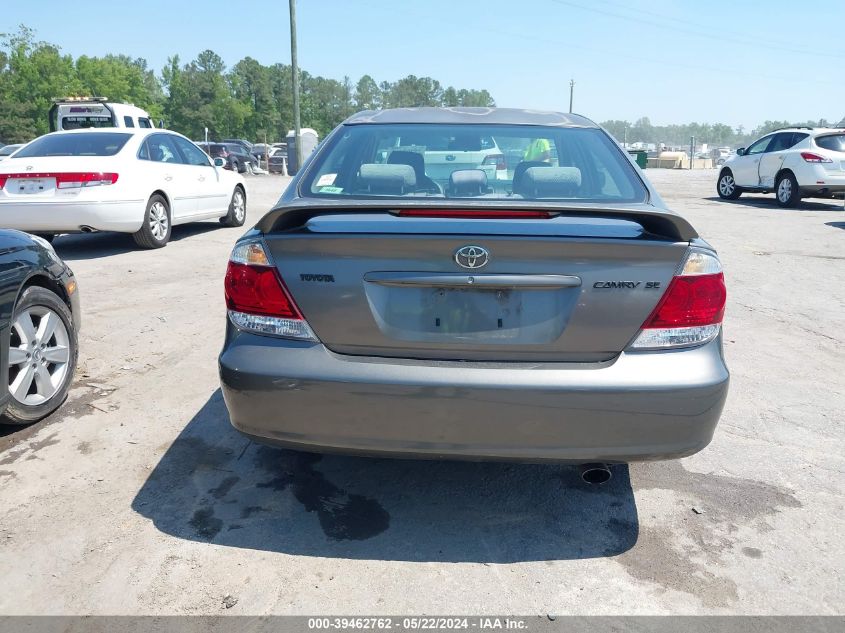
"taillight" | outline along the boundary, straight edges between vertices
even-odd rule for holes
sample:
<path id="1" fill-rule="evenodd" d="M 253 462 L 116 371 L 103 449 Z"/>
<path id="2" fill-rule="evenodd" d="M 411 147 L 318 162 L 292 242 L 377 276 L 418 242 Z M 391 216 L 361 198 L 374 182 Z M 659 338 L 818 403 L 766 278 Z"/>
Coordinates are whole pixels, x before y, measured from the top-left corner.
<path id="1" fill-rule="evenodd" d="M 237 245 L 231 254 L 226 273 L 224 286 L 229 318 L 238 328 L 260 334 L 266 334 L 295 339 L 317 341 L 316 337 L 299 310 L 285 286 L 277 270 L 271 263 L 260 242 L 250 242 Z"/>
<path id="2" fill-rule="evenodd" d="M 79 188 L 113 184 L 117 182 L 119 175 L 115 173 L 91 172 L 52 172 L 38 173 L 28 172 L 26 173 L 17 173 L 0 175 L 0 189 L 3 188 L 8 180 L 43 179 L 54 178 L 57 189 Z"/>
<path id="3" fill-rule="evenodd" d="M 485 165 L 495 165 L 497 171 L 507 169 L 505 158 L 504 154 L 490 154 L 485 157 L 482 164 Z"/>
<path id="4" fill-rule="evenodd" d="M 726 302 L 726 290 L 721 264 L 715 255 L 701 251 L 690 251 L 680 273 L 673 278 L 660 301 L 642 326 L 640 333 L 631 345 L 631 349 L 648 349 L 682 347 L 703 344 L 715 338 L 720 330 Z"/>
<path id="5" fill-rule="evenodd" d="M 801 152 L 801 156 L 804 161 L 812 163 L 832 163 L 833 161 L 828 158 L 814 153 L 808 152 Z"/>
<path id="6" fill-rule="evenodd" d="M 446 209 L 403 209 L 398 212 L 399 217 L 445 218 L 464 219 L 548 219 L 552 217 L 550 213 L 545 211 L 515 210 L 485 210 L 481 211 Z"/>
<path id="7" fill-rule="evenodd" d="M 56 183 L 58 189 L 89 187 L 93 186 L 108 185 L 116 183 L 118 179 L 118 173 L 104 173 L 87 172 L 83 173 L 62 173 L 56 174 Z"/>

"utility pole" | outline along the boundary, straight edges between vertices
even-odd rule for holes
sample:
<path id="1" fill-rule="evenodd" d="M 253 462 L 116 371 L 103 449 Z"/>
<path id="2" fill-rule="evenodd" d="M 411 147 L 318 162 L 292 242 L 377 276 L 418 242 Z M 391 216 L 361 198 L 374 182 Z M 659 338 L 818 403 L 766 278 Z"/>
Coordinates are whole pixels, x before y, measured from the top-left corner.
<path id="1" fill-rule="evenodd" d="M 693 165 L 695 154 L 695 136 L 691 136 L 690 141 L 690 164 L 689 169 L 691 170 L 693 169 Z"/>
<path id="2" fill-rule="evenodd" d="M 573 113 L 573 104 L 574 86 L 575 84 L 574 79 L 570 79 L 570 96 L 569 113 Z"/>
<path id="3" fill-rule="evenodd" d="M 300 115 L 300 82 L 297 58 L 296 21 L 296 0 L 289 0 L 290 23 L 291 39 L 291 61 L 293 92 L 294 128 L 294 139 L 296 148 L 297 170 L 301 169 L 302 165 L 301 124 Z"/>

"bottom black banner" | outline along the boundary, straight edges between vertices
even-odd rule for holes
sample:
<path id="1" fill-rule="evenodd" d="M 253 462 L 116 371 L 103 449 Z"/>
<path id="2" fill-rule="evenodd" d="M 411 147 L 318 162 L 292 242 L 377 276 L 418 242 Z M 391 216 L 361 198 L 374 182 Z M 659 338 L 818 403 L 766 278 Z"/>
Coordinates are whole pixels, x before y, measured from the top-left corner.
<path id="1" fill-rule="evenodd" d="M 670 633 L 793 633 L 801 632 L 845 633 L 845 616 L 550 616 L 401 616 L 151 616 L 0 616 L 0 633 L 133 633 L 137 632 L 188 633 L 259 633 L 323 631 L 523 631 L 581 633 L 603 632 Z"/>

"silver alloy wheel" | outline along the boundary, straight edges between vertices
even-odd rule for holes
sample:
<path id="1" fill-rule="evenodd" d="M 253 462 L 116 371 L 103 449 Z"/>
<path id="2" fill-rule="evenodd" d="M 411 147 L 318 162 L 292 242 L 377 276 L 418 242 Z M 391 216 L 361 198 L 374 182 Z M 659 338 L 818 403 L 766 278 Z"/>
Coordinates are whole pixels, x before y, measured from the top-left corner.
<path id="1" fill-rule="evenodd" d="M 784 203 L 788 202 L 792 195 L 792 186 L 790 178 L 782 178 L 778 186 L 778 197 L 781 202 Z"/>
<path id="2" fill-rule="evenodd" d="M 244 196 L 240 189 L 237 189 L 233 195 L 232 203 L 234 211 L 234 216 L 238 223 L 242 223 L 245 218 L 245 201 Z"/>
<path id="3" fill-rule="evenodd" d="M 727 174 L 720 179 L 719 184 L 720 193 L 724 196 L 727 197 L 732 195 L 734 191 L 735 187 L 735 182 L 732 176 Z"/>
<path id="4" fill-rule="evenodd" d="M 8 356 L 9 372 L 9 392 L 15 400 L 25 405 L 39 405 L 53 397 L 62 387 L 70 368 L 70 339 L 68 331 L 61 317 L 54 311 L 44 306 L 35 305 L 23 310 L 13 322 L 10 334 L 10 347 Z"/>
<path id="5" fill-rule="evenodd" d="M 160 241 L 164 239 L 167 233 L 169 222 L 167 214 L 167 210 L 164 204 L 160 202 L 156 202 L 150 207 L 149 216 L 149 224 L 152 235 L 155 239 Z"/>

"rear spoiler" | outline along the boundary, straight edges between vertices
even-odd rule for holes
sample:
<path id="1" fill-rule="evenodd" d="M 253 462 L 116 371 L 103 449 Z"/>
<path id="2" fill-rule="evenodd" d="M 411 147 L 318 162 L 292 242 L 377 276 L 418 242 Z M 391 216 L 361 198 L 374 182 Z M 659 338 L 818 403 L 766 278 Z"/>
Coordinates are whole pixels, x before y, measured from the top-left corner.
<path id="1" fill-rule="evenodd" d="M 404 209 L 499 210 L 514 210 L 515 204 L 506 200 L 470 200 L 421 198 L 417 200 L 328 200 L 316 198 L 299 200 L 270 210 L 254 227 L 263 233 L 278 232 L 301 228 L 313 217 L 331 214 L 361 214 L 377 212 L 394 213 Z M 549 212 L 554 217 L 598 217 L 636 222 L 652 237 L 688 242 L 698 237 L 697 232 L 683 217 L 647 204 L 639 204 L 614 207 L 586 205 L 569 205 L 562 208 L 561 203 L 545 203 L 537 200 L 529 206 L 520 204 L 515 208 Z"/>

